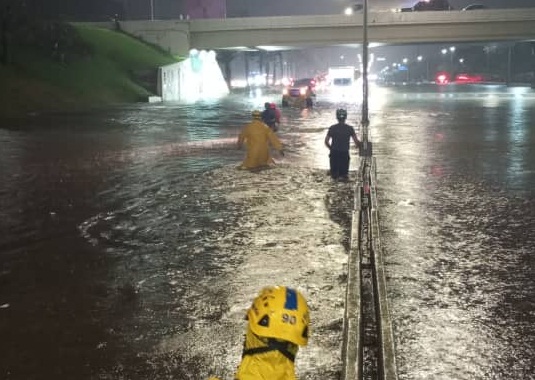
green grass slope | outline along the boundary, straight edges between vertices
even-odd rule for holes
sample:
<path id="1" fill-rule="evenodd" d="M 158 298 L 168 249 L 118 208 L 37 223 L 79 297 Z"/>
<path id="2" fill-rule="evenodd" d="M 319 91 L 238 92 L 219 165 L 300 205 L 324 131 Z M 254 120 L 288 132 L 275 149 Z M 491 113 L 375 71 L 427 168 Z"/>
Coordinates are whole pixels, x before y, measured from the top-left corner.
<path id="1" fill-rule="evenodd" d="M 0 112 L 5 116 L 25 114 L 32 112 L 50 112 L 83 109 L 90 107 L 98 107 L 112 104 L 145 100 L 151 93 L 149 89 L 145 88 L 139 78 L 141 73 L 155 75 L 157 67 L 178 61 L 174 57 L 123 33 L 87 26 L 77 26 L 72 30 L 78 34 L 78 38 L 86 44 L 84 54 L 71 54 L 67 49 L 63 58 L 51 50 L 27 47 L 13 46 L 10 63 L 6 65 L 0 65 Z"/>

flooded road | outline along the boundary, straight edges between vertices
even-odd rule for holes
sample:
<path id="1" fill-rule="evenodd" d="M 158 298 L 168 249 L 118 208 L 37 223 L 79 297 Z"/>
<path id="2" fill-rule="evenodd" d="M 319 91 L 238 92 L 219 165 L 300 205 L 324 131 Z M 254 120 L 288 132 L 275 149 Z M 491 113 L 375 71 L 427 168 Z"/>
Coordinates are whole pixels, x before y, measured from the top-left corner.
<path id="1" fill-rule="evenodd" d="M 245 311 L 261 286 L 286 283 L 307 292 L 315 319 L 316 337 L 299 360 L 303 373 L 332 378 L 338 372 L 343 308 L 344 280 L 352 185 L 333 183 L 326 177 L 327 151 L 315 141 L 323 138 L 324 124 L 332 122 L 332 113 L 288 111 L 280 137 L 288 144 L 286 157 L 275 167 L 255 174 L 236 169 L 245 152 L 236 150 L 236 136 L 255 105 L 263 105 L 264 99 L 235 97 L 219 103 L 184 106 L 141 105 L 92 115 L 58 116 L 30 120 L 21 128 L 2 130 L 2 232 L 2 306 L 2 352 L 7 354 L 2 363 L 2 375 L 9 379 L 54 378 L 143 379 L 149 378 L 202 379 L 214 374 L 230 378 L 241 356 Z"/>
<path id="2" fill-rule="evenodd" d="M 492 88 L 474 87 L 469 92 L 421 94 L 401 92 L 389 99 L 392 109 L 375 118 L 374 135 L 377 159 L 382 230 L 387 259 L 386 267 L 396 339 L 398 364 L 401 379 L 535 379 L 535 239 L 532 232 L 535 228 L 535 200 L 533 191 L 535 183 L 535 101 L 531 90 L 518 88 L 491 94 Z M 396 111 L 400 106 L 404 109 L 402 117 Z"/>
<path id="3" fill-rule="evenodd" d="M 254 174 L 236 169 L 244 154 L 235 148 L 235 139 L 251 110 L 276 97 L 233 95 L 219 102 L 190 105 L 135 105 L 92 114 L 42 116 L 10 122 L 9 128 L 0 130 L 0 328 L 0 377 L 8 379 L 205 379 L 212 374 L 230 380 L 240 358 L 245 323 L 243 316 L 256 292 L 264 285 L 287 284 L 302 290 L 311 304 L 312 330 L 310 344 L 299 352 L 296 362 L 300 379 L 337 379 L 339 375 L 349 223 L 353 201 L 351 184 L 333 183 L 326 175 L 328 162 L 323 140 L 327 127 L 334 123 L 334 110 L 340 105 L 322 97 L 313 111 L 285 110 L 280 135 L 288 151 L 275 167 Z M 466 88 L 373 89 L 371 102 L 371 134 L 377 159 L 380 214 L 400 379 L 531 379 L 535 370 L 534 242 L 535 214 L 533 187 L 535 183 L 535 95 L 528 89 Z M 348 104 L 349 121 L 356 125 L 359 118 L 357 104 Z M 358 158 L 352 157 L 353 179 Z"/>

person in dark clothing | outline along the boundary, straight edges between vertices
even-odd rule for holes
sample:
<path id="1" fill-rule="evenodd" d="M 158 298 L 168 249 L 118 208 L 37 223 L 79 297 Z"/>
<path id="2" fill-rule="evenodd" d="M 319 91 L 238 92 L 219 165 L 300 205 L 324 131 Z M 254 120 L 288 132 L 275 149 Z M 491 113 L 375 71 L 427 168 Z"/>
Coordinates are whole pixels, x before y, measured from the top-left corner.
<path id="1" fill-rule="evenodd" d="M 264 110 L 262 113 L 262 121 L 267 125 L 274 131 L 277 131 L 277 125 L 276 121 L 277 119 L 277 115 L 275 109 L 271 108 L 270 103 L 266 101 Z"/>
<path id="2" fill-rule="evenodd" d="M 357 137 L 353 127 L 345 123 L 347 116 L 347 111 L 344 109 L 337 109 L 336 116 L 338 123 L 331 126 L 330 127 L 325 138 L 325 144 L 330 151 L 329 157 L 330 159 L 330 174 L 333 179 L 347 179 L 348 175 L 350 157 L 349 153 L 350 143 L 350 138 L 352 138 L 357 148 L 360 146 L 360 142 Z"/>

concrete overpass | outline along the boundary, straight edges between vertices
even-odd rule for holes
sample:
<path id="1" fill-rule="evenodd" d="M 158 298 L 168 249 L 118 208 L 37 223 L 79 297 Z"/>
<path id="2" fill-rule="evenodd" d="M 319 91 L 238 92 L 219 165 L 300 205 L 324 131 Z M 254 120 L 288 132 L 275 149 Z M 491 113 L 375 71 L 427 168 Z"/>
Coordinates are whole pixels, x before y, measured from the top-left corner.
<path id="1" fill-rule="evenodd" d="M 233 49 L 254 48 L 268 50 L 285 50 L 306 47 L 359 44 L 363 38 L 363 14 L 356 14 L 351 16 L 337 15 L 293 16 L 215 19 L 140 21 L 121 21 L 122 29 L 149 42 L 154 43 L 175 54 L 184 55 L 191 49 Z M 370 12 L 368 18 L 368 38 L 370 43 L 399 44 L 455 42 L 516 41 L 535 40 L 535 8 L 523 8 L 521 9 L 500 9 L 469 11 L 387 12 Z"/>

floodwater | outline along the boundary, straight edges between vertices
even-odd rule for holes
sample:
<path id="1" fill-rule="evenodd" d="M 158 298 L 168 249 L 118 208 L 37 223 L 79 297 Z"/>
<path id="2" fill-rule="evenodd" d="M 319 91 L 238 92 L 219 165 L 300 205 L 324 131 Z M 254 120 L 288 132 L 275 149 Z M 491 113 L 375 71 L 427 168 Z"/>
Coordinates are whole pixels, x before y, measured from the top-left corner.
<path id="1" fill-rule="evenodd" d="M 315 110 L 285 110 L 280 135 L 287 148 L 284 158 L 274 154 L 277 166 L 255 173 L 236 169 L 244 153 L 235 148 L 235 138 L 251 110 L 279 97 L 253 93 L 190 105 L 136 105 L 85 114 L 38 116 L 8 121 L 0 133 L 0 378 L 11 379 L 203 379 L 213 374 L 229 380 L 239 362 L 245 325 L 244 314 L 256 292 L 265 285 L 283 284 L 299 288 L 309 300 L 312 321 L 311 342 L 298 353 L 296 365 L 300 379 L 337 379 L 339 374 L 348 239 L 353 185 L 331 181 L 326 174 L 328 163 L 323 138 L 339 104 L 321 97 Z M 400 379 L 532 379 L 535 372 L 534 240 L 535 218 L 535 95 L 532 90 L 482 87 L 371 89 L 371 136 L 377 161 L 381 226 Z M 347 103 L 351 123 L 357 125 L 359 106 Z M 359 157 L 352 156 L 353 179 Z"/>
<path id="2" fill-rule="evenodd" d="M 457 379 L 535 379 L 535 214 L 535 93 L 527 88 L 508 89 L 477 86 L 450 93 L 446 88 L 434 93 L 421 94 L 402 90 L 388 100 L 388 107 L 374 118 L 373 140 L 377 158 L 381 224 L 386 257 L 386 268 L 396 342 L 400 379 Z"/>

